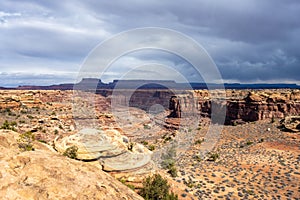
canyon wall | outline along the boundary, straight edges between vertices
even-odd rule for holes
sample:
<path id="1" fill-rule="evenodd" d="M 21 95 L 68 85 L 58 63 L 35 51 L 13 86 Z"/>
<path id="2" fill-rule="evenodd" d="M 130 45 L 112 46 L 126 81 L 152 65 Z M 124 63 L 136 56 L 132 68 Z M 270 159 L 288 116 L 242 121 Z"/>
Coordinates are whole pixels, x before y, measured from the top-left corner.
<path id="1" fill-rule="evenodd" d="M 223 109 L 226 105 L 226 124 L 233 124 L 237 122 L 245 122 L 276 118 L 284 118 L 285 116 L 300 115 L 300 90 L 284 89 L 262 90 L 226 90 L 226 94 L 222 95 L 220 90 L 196 90 L 192 91 L 180 90 L 177 91 L 164 89 L 150 90 L 110 90 L 98 90 L 97 104 L 94 106 L 100 111 L 109 112 L 110 105 L 117 106 L 135 107 L 148 111 L 158 105 L 166 110 L 169 110 L 170 99 L 175 96 L 178 100 L 180 106 L 181 115 L 197 114 L 203 117 L 211 117 L 212 101 L 216 109 Z M 0 106 L 1 110 L 8 109 L 15 109 L 19 110 L 22 106 L 33 107 L 37 107 L 46 102 L 58 102 L 71 101 L 73 92 L 71 91 L 19 91 L 15 90 L 14 92 L 10 91 L 3 91 L 0 100 Z M 211 97 L 221 97 L 216 99 Z"/>
<path id="2" fill-rule="evenodd" d="M 204 117 L 211 117 L 212 103 L 214 103 L 214 109 L 223 109 L 226 104 L 226 113 L 225 124 L 231 124 L 268 119 L 277 118 L 284 118 L 285 116 L 296 115 L 300 115 L 300 90 L 296 90 L 282 89 L 278 90 L 274 89 L 275 90 L 226 90 L 226 95 L 222 95 L 226 99 L 217 99 L 222 96 L 221 91 L 217 90 L 210 91 L 206 90 L 182 91 L 158 90 L 137 90 L 132 93 L 126 90 L 117 92 L 113 95 L 106 93 L 107 96 L 122 105 L 127 106 L 137 107 L 148 112 L 152 105 L 158 104 L 162 105 L 165 109 L 169 109 L 169 105 L 170 99 L 174 96 L 176 96 L 180 104 L 181 112 L 186 114 L 193 113 L 197 113 Z M 217 97 L 217 98 L 212 100 L 211 97 Z"/>

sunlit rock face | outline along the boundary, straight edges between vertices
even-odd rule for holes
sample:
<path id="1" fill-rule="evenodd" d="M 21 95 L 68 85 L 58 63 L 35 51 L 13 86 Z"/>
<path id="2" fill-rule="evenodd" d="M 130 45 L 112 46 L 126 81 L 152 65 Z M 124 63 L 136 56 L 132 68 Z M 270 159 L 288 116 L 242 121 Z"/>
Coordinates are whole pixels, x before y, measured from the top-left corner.
<path id="1" fill-rule="evenodd" d="M 74 160 L 60 155 L 56 152 L 50 150 L 51 147 L 39 142 L 34 143 L 35 151 L 29 151 L 21 152 L 18 147 L 18 142 L 19 134 L 12 131 L 0 130 L 0 195 L 1 199 L 18 199 L 22 200 L 33 199 L 104 199 L 130 199 L 141 200 L 142 198 L 117 180 L 101 170 L 100 167 L 92 164 Z"/>
<path id="2" fill-rule="evenodd" d="M 63 153 L 67 150 L 65 149 L 75 146 L 78 148 L 77 153 L 77 159 L 84 160 L 93 160 L 98 159 L 101 157 L 115 156 L 121 154 L 125 152 L 127 147 L 123 140 L 123 139 L 119 132 L 115 130 L 113 131 L 102 131 L 94 129 L 83 129 L 77 133 L 63 138 L 57 138 L 55 142 L 55 149 L 60 152 Z"/>
<path id="3" fill-rule="evenodd" d="M 281 121 L 282 127 L 285 131 L 296 132 L 300 132 L 300 116 L 288 116 L 286 117 Z"/>
<path id="4" fill-rule="evenodd" d="M 140 168 L 146 165 L 150 162 L 151 158 L 151 151 L 150 151 L 142 145 L 138 144 L 130 144 L 129 139 L 125 136 L 121 135 L 118 130 L 111 129 L 105 130 L 87 129 L 83 129 L 77 133 L 63 138 L 57 138 L 55 142 L 55 149 L 61 153 L 63 153 L 69 148 L 73 146 L 77 147 L 77 159 L 86 161 L 93 160 L 99 160 L 100 163 L 105 171 L 124 171 L 136 169 Z"/>
<path id="5" fill-rule="evenodd" d="M 267 119 L 278 118 L 283 118 L 290 115 L 300 115 L 300 102 L 299 97 L 300 91 L 296 90 L 264 90 L 252 91 L 250 92 L 246 90 L 241 91 L 233 90 L 228 90 L 226 96 L 226 124 L 232 124 L 237 121 L 244 122 L 255 121 Z M 202 94 L 199 98 L 200 111 L 203 116 L 209 116 L 211 112 L 211 98 L 202 98 Z"/>

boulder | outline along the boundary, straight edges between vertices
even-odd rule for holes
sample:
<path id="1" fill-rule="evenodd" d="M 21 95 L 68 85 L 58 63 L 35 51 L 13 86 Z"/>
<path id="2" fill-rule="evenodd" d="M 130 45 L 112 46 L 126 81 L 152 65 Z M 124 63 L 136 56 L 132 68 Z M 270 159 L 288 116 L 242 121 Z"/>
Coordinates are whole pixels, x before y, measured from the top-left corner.
<path id="1" fill-rule="evenodd" d="M 136 170 L 147 165 L 150 161 L 151 159 L 151 155 L 146 153 L 138 153 L 126 152 L 126 153 L 113 157 L 102 159 L 100 161 L 103 167 L 103 170 L 108 171 L 121 171 Z"/>
<path id="2" fill-rule="evenodd" d="M 118 155 L 126 152 L 127 146 L 123 141 L 124 136 L 121 136 L 119 132 L 115 130 L 105 130 L 107 131 L 92 129 L 83 129 L 76 134 L 61 138 L 56 138 L 55 143 L 54 141 L 55 148 L 58 152 L 63 153 L 69 148 L 73 146 L 77 146 L 77 159 L 84 160 L 95 160 L 101 157 L 110 157 Z"/>
<path id="3" fill-rule="evenodd" d="M 292 132 L 300 132 L 300 116 L 287 116 L 289 117 L 285 117 L 281 122 L 282 125 L 285 130 Z"/>
<path id="4" fill-rule="evenodd" d="M 263 100 L 262 97 L 257 94 L 253 93 L 254 92 L 249 92 L 248 96 L 245 98 L 245 101 L 248 102 L 261 102 Z"/>
<path id="5" fill-rule="evenodd" d="M 63 138 L 57 138 L 55 141 L 55 149 L 63 154 L 69 147 L 75 146 L 77 150 L 77 159 L 86 161 L 93 160 L 99 160 L 100 163 L 105 171 L 114 172 L 135 170 L 147 165 L 151 160 L 151 156 L 152 152 L 142 145 L 141 144 L 133 143 L 128 144 L 129 139 L 126 137 L 121 135 L 118 130 L 111 129 L 105 130 L 87 129 L 83 129 L 77 133 Z"/>

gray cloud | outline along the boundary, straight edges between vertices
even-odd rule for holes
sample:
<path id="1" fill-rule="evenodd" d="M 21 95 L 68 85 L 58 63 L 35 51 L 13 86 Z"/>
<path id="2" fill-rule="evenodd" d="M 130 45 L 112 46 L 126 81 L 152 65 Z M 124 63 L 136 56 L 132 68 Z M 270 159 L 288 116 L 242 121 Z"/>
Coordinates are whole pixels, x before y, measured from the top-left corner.
<path id="1" fill-rule="evenodd" d="M 17 86 L 21 82 L 31 77 L 36 84 L 45 82 L 35 77 L 45 77 L 48 81 L 47 83 L 71 80 L 73 78 L 59 78 L 65 76 L 70 77 L 79 70 L 81 64 L 90 51 L 99 43 L 113 35 L 131 28 L 154 26 L 169 28 L 180 31 L 193 38 L 205 48 L 216 63 L 225 81 L 244 82 L 291 82 L 300 83 L 300 65 L 300 2 L 296 0 L 268 0 L 264 1 L 254 0 L 211 1 L 207 0 L 175 1 L 138 1 L 132 0 L 124 1 L 120 0 L 112 1 L 53 1 L 19 0 L 15 1 L 3 0 L 0 4 L 0 66 L 1 80 L 0 85 L 7 85 L 5 81 L 11 84 L 15 81 Z M 132 54 L 118 62 L 119 66 L 112 67 L 110 73 L 117 77 L 121 77 L 123 72 L 131 65 L 153 62 L 171 66 L 189 79 L 196 80 L 192 67 L 183 60 L 175 56 L 157 52 L 147 52 Z M 37 72 L 35 76 L 27 75 L 32 71 Z M 140 76 L 143 77 L 144 70 L 140 70 Z M 139 77 L 139 70 L 134 75 Z M 171 41 L 176 45 L 179 41 Z M 55 74 L 57 78 L 48 76 Z M 73 74 L 71 76 L 65 75 L 69 73 Z"/>

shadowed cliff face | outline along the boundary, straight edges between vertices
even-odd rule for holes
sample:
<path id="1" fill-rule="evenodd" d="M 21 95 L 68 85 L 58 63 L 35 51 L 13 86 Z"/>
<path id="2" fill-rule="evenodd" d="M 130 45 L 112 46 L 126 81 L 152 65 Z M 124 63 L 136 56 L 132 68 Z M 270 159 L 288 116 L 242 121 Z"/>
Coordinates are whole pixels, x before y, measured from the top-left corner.
<path id="1" fill-rule="evenodd" d="M 177 118 L 181 118 L 181 103 L 180 98 L 175 97 L 177 96 L 172 96 L 169 101 L 169 107 L 170 113 L 168 117 Z"/>

